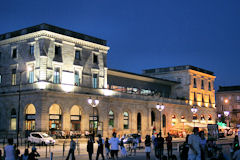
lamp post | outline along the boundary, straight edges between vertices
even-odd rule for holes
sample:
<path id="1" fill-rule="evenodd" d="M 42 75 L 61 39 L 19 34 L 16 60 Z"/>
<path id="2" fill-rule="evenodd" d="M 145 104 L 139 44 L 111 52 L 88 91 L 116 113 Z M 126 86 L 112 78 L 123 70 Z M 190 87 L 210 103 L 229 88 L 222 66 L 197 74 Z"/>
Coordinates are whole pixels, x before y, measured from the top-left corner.
<path id="1" fill-rule="evenodd" d="M 93 100 L 90 96 L 90 98 L 88 98 L 88 104 L 92 106 L 93 110 L 93 116 L 92 114 L 93 122 L 92 128 L 93 132 L 93 137 L 95 135 L 94 126 L 95 119 L 94 116 L 94 108 L 97 107 L 98 103 L 99 105 L 99 100 L 97 99 Z"/>
<path id="2" fill-rule="evenodd" d="M 191 109 L 191 113 L 192 111 L 193 115 L 197 113 L 198 109 L 197 110 L 196 106 L 193 106 Z M 194 121 L 194 128 L 195 126 L 195 119 Z"/>
<path id="3" fill-rule="evenodd" d="M 162 135 L 161 126 L 162 124 L 161 119 L 162 115 L 161 114 L 165 107 L 162 103 L 162 105 L 157 104 L 156 107 L 156 108 L 160 113 L 160 140 L 161 142 Z M 159 159 L 161 160 L 161 155 L 162 157 L 161 153 L 162 155 L 162 150 L 161 146 L 159 146 L 160 148 Z"/>

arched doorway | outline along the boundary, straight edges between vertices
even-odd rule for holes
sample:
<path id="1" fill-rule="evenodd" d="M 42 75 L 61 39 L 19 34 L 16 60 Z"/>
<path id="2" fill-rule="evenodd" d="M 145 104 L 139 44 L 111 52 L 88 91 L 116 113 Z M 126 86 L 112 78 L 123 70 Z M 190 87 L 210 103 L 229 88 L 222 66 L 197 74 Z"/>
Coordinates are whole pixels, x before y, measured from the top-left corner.
<path id="1" fill-rule="evenodd" d="M 138 113 L 137 116 L 137 129 L 139 133 L 141 130 L 141 113 Z"/>
<path id="2" fill-rule="evenodd" d="M 70 116 L 71 122 L 71 131 L 73 131 L 80 132 L 81 130 L 81 111 L 79 106 L 75 105 L 71 108 L 70 113 L 71 118 Z"/>
<path id="3" fill-rule="evenodd" d="M 29 104 L 26 108 L 25 113 L 25 132 L 27 137 L 31 131 L 35 131 L 35 123 L 36 115 L 35 117 L 36 113 L 36 110 L 33 104 Z"/>
<path id="4" fill-rule="evenodd" d="M 62 124 L 61 126 L 62 121 L 61 121 L 62 119 L 61 114 L 62 114 L 60 106 L 57 104 L 53 104 L 49 109 L 49 130 L 53 131 L 56 130 L 61 130 L 62 128 Z"/>

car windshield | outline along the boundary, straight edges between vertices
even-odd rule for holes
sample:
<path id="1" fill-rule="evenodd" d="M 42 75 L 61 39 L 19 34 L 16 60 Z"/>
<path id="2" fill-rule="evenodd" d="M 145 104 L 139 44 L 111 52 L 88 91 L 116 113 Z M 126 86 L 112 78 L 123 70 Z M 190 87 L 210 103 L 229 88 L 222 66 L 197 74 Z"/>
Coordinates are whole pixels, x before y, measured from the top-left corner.
<path id="1" fill-rule="evenodd" d="M 45 138 L 51 137 L 47 134 L 45 133 L 44 133 L 41 135 Z"/>

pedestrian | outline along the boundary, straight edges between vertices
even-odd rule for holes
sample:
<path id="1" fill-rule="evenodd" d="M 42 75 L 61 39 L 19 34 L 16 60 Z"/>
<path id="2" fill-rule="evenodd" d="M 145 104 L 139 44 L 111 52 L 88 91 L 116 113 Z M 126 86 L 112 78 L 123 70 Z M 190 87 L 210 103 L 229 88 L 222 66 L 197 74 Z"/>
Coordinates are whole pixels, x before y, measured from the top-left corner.
<path id="1" fill-rule="evenodd" d="M 8 144 L 9 145 L 5 146 L 4 150 L 4 154 L 5 160 L 16 160 L 15 155 L 15 148 L 13 144 L 13 138 L 9 138 L 8 140 Z"/>
<path id="2" fill-rule="evenodd" d="M 145 148 L 146 156 L 146 160 L 150 160 L 151 146 L 151 144 L 150 135 L 146 135 L 145 142 Z"/>
<path id="3" fill-rule="evenodd" d="M 156 137 L 155 136 L 153 132 L 151 139 L 152 139 L 152 147 L 154 150 L 155 146 L 154 148 L 155 144 L 154 146 L 154 141 Z"/>
<path id="4" fill-rule="evenodd" d="M 21 159 L 24 160 L 28 160 L 29 156 L 29 150 L 26 148 L 24 152 L 25 153 L 21 155 Z"/>
<path id="5" fill-rule="evenodd" d="M 161 158 L 163 156 L 164 146 L 164 139 L 161 135 L 161 133 L 159 133 L 160 135 L 159 140 L 158 138 L 159 151 Z"/>
<path id="6" fill-rule="evenodd" d="M 181 155 L 180 153 L 181 160 L 188 160 L 188 153 L 189 149 L 188 140 L 189 135 L 187 135 L 186 138 L 185 142 L 183 143 L 182 150 Z"/>
<path id="7" fill-rule="evenodd" d="M 71 154 L 72 160 L 75 160 L 75 155 L 74 154 L 76 146 L 76 143 L 73 139 L 73 137 L 71 137 L 70 146 L 69 152 L 67 157 L 66 160 L 68 160 Z"/>
<path id="8" fill-rule="evenodd" d="M 40 157 L 40 155 L 37 151 L 36 147 L 34 145 L 32 148 L 32 151 L 29 155 L 29 159 L 27 160 L 37 160 L 36 157 Z"/>
<path id="9" fill-rule="evenodd" d="M 120 144 L 121 154 L 123 158 L 127 157 L 127 152 L 124 145 L 123 138 L 122 138 L 120 142 Z"/>
<path id="10" fill-rule="evenodd" d="M 237 151 L 239 147 L 239 144 L 238 135 L 235 135 L 233 145 L 233 152 Z"/>
<path id="11" fill-rule="evenodd" d="M 201 157 L 201 160 L 205 160 L 206 158 L 206 152 L 207 146 L 206 148 L 207 143 L 206 139 L 204 135 L 204 131 L 202 131 L 199 133 L 201 139 L 200 140 Z"/>
<path id="12" fill-rule="evenodd" d="M 95 144 L 94 140 L 93 136 L 95 136 L 91 134 L 89 137 L 89 139 L 87 143 L 87 151 L 89 156 L 89 160 L 92 160 L 92 156 L 94 148 L 93 147 L 94 142 Z"/>
<path id="13" fill-rule="evenodd" d="M 16 149 L 15 154 L 16 160 L 20 160 L 20 150 L 18 149 Z"/>
<path id="14" fill-rule="evenodd" d="M 201 155 L 200 142 L 200 138 L 198 132 L 199 134 L 199 129 L 198 127 L 194 127 L 193 132 L 193 134 L 189 136 L 188 140 L 189 148 L 188 156 L 188 160 L 201 160 Z"/>
<path id="15" fill-rule="evenodd" d="M 99 138 L 97 142 L 98 143 L 98 147 L 97 152 L 96 160 L 98 160 L 99 155 L 101 154 L 102 155 L 102 159 L 104 160 L 105 159 L 104 156 L 103 150 L 104 140 L 102 138 L 101 134 L 99 134 L 98 137 Z"/>
<path id="16" fill-rule="evenodd" d="M 157 158 L 159 158 L 160 153 L 159 148 L 160 150 L 159 146 L 158 142 L 159 144 L 159 134 L 157 134 L 157 136 L 154 140 L 155 156 Z"/>
<path id="17" fill-rule="evenodd" d="M 106 138 L 105 144 L 105 148 L 106 158 L 109 159 L 110 157 L 109 158 L 110 149 L 109 138 Z"/>
<path id="18" fill-rule="evenodd" d="M 168 154 L 168 158 L 169 160 L 171 156 L 172 158 L 172 138 L 169 132 L 168 131 L 168 136 L 166 137 L 167 147 Z"/>
<path id="19" fill-rule="evenodd" d="M 136 149 L 138 145 L 138 141 L 139 143 L 137 136 L 134 136 L 132 145 L 131 154 L 129 155 L 132 155 L 132 150 L 134 150 L 134 156 L 136 156 Z"/>
<path id="20" fill-rule="evenodd" d="M 233 160 L 240 160 L 240 147 L 237 147 L 236 150 L 233 155 Z"/>
<path id="21" fill-rule="evenodd" d="M 114 158 L 115 156 L 117 160 L 118 159 L 118 155 L 119 145 L 119 140 L 116 136 L 116 134 L 114 131 L 112 135 L 114 136 L 109 140 L 109 142 L 111 146 L 111 155 L 112 159 L 116 159 Z"/>

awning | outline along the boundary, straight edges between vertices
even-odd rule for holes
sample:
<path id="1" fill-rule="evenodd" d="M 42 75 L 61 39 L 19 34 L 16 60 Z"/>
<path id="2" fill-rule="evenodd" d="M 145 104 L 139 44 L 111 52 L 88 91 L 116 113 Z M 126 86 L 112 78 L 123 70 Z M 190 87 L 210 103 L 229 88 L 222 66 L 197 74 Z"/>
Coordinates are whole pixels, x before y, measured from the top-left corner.
<path id="1" fill-rule="evenodd" d="M 192 127 L 206 128 L 207 128 L 207 124 L 197 123 L 193 124 L 195 123 L 185 123 L 185 125 Z"/>

